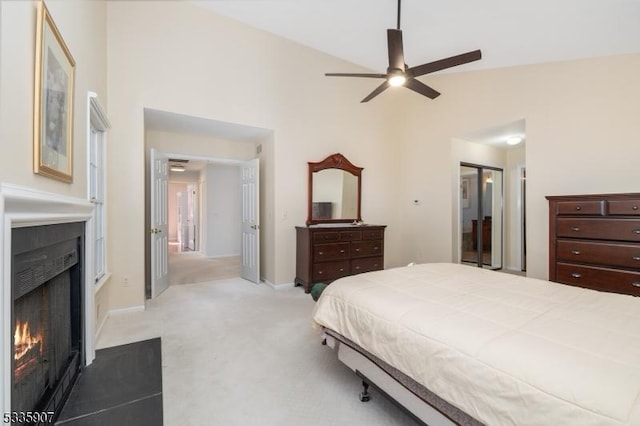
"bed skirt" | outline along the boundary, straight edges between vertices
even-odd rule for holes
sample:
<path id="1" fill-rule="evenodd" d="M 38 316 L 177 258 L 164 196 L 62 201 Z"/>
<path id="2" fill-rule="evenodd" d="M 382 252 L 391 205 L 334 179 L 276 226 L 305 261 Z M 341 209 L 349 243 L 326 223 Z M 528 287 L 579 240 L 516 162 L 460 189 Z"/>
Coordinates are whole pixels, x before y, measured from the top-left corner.
<path id="1" fill-rule="evenodd" d="M 449 420 L 451 423 L 462 426 L 483 426 L 483 424 L 458 408 L 450 404 L 428 389 L 408 376 L 364 349 L 349 339 L 332 330 L 327 328 L 323 328 L 323 332 L 340 343 L 345 345 L 357 352 L 366 358 L 372 363 L 420 400 L 431 407 Z M 374 382 L 373 385 L 380 385 Z M 410 411 L 409 407 L 405 407 Z"/>

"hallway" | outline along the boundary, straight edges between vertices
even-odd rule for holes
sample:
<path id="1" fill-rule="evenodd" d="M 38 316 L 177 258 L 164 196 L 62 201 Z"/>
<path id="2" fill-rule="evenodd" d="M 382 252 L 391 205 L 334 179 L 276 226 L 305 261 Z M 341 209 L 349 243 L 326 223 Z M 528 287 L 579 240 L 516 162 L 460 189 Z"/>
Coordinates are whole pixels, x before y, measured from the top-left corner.
<path id="1" fill-rule="evenodd" d="M 178 285 L 203 282 L 239 277 L 240 275 L 240 256 L 209 258 L 198 252 L 179 252 L 170 250 L 169 257 L 169 281 L 170 285 Z"/>

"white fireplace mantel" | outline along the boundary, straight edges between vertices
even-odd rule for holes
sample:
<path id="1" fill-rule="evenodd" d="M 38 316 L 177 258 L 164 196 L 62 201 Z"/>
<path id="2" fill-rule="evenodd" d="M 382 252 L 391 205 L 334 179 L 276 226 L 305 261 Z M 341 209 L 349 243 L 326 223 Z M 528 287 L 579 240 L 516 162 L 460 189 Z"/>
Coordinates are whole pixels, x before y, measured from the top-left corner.
<path id="1" fill-rule="evenodd" d="M 0 182 L 0 274 L 3 284 L 0 290 L 2 294 L 0 305 L 0 413 L 11 411 L 11 341 L 12 337 L 11 310 L 11 228 L 75 222 L 85 222 L 85 241 L 92 241 L 93 233 L 91 224 L 94 210 L 92 204 L 85 199 L 71 197 Z M 91 267 L 85 267 L 84 290 L 85 334 L 84 339 L 86 364 L 91 363 L 95 355 L 94 340 L 94 293 L 90 277 Z M 84 265 L 93 265 L 92 244 L 85 244 Z"/>

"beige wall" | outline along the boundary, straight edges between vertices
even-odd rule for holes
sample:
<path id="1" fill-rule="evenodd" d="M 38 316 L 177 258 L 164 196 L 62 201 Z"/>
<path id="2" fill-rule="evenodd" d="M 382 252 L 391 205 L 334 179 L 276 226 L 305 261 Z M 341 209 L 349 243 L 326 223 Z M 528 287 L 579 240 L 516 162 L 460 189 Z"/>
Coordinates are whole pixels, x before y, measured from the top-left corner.
<path id="1" fill-rule="evenodd" d="M 407 95 L 404 102 L 406 116 L 402 152 L 404 200 L 418 194 L 442 207 L 426 215 L 404 203 L 405 218 L 398 231 L 407 244 L 401 247 L 405 258 L 420 261 L 449 260 L 451 252 L 451 186 L 436 184 L 456 174 L 449 159 L 451 154 L 450 137 L 521 119 L 526 119 L 526 129 L 528 276 L 547 278 L 548 223 L 546 195 L 610 192 L 639 192 L 635 160 L 640 157 L 640 120 L 636 119 L 640 106 L 640 81 L 635 77 L 640 71 L 640 54 L 629 55 L 473 72 L 432 76 L 429 82 L 444 94 L 432 103 Z"/>
<path id="2" fill-rule="evenodd" d="M 74 147 L 73 170 L 74 180 L 71 185 L 33 174 L 33 113 L 37 1 L 3 1 L 0 5 L 2 9 L 0 29 L 1 33 L 0 90 L 0 144 L 4 154 L 0 156 L 0 181 L 76 197 L 86 197 L 86 178 L 87 174 L 86 149 L 87 115 L 87 91 L 97 92 L 102 105 L 106 105 L 106 11 L 104 2 L 58 1 L 47 1 L 49 11 L 76 62 L 74 109 L 74 128 L 73 137 Z"/>
<path id="3" fill-rule="evenodd" d="M 263 226 L 272 229 L 263 233 L 267 246 L 264 278 L 275 284 L 293 282 L 295 265 L 295 225 L 303 224 L 306 218 L 306 161 L 317 161 L 334 152 L 341 152 L 356 164 L 363 167 L 366 184 L 363 195 L 364 220 L 387 223 L 396 210 L 378 195 L 392 192 L 397 169 L 393 162 L 395 147 L 387 143 L 390 117 L 383 115 L 388 104 L 379 103 L 363 106 L 358 102 L 372 87 L 365 82 L 328 81 L 321 73 L 334 69 L 345 69 L 348 64 L 309 49 L 207 12 L 189 4 L 170 2 L 110 2 L 108 6 L 109 74 L 110 116 L 113 128 L 110 138 L 115 148 L 109 151 L 110 159 L 118 159 L 119 165 L 108 170 L 111 190 L 120 192 L 117 203 L 111 204 L 109 219 L 112 228 L 110 253 L 114 272 L 114 306 L 129 306 L 143 302 L 144 220 L 144 144 L 143 111 L 145 107 L 273 130 L 273 160 L 268 167 L 266 188 L 274 188 L 273 206 L 268 206 Z M 125 209 L 130 212 L 125 218 L 119 213 Z M 129 277 L 129 286 L 122 283 L 125 276 Z M 129 241 L 136 234 L 139 241 Z"/>
<path id="4" fill-rule="evenodd" d="M 87 91 L 95 92 L 103 106 L 107 106 L 106 49 L 106 4 L 101 1 L 55 1 L 47 1 L 47 6 L 51 15 L 76 62 L 74 104 L 73 149 L 73 184 L 67 184 L 33 174 L 33 115 L 37 1 L 0 1 L 0 153 L 0 182 L 18 185 L 73 197 L 87 198 Z M 108 295 L 104 288 L 96 294 L 96 324 L 100 324 L 109 306 Z"/>
<path id="5" fill-rule="evenodd" d="M 154 148 L 160 151 L 173 154 L 184 154 L 188 156 L 219 159 L 246 160 L 254 158 L 256 154 L 256 142 L 241 142 L 203 136 L 195 134 L 164 132 L 166 131 L 147 130 L 146 135 L 146 144 L 147 148 Z"/>

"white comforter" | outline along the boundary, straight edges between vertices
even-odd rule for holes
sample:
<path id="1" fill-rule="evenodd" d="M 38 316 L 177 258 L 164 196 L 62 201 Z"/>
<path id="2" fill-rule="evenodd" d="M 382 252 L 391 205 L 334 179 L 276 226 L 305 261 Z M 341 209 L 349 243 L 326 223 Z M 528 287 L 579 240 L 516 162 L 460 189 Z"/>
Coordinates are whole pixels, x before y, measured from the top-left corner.
<path id="1" fill-rule="evenodd" d="M 594 291 L 455 264 L 424 264 L 363 274 L 339 279 L 326 288 L 315 308 L 314 322 L 339 333 L 403 372 L 486 425 L 640 425 L 640 298 Z"/>

